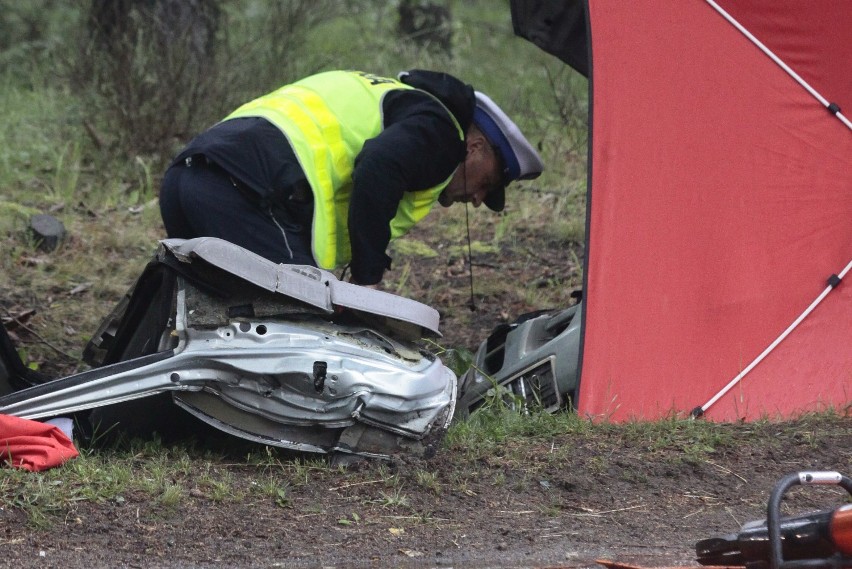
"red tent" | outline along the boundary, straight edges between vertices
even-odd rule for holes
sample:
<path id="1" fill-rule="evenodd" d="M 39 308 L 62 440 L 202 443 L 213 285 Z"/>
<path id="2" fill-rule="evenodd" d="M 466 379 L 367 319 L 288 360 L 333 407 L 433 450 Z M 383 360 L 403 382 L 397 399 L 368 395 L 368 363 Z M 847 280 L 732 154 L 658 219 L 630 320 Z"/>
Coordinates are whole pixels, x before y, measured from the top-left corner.
<path id="1" fill-rule="evenodd" d="M 714 420 L 778 418 L 831 407 L 848 413 L 852 395 L 852 211 L 852 79 L 852 2 L 846 0 L 666 0 L 627 2 L 622 0 L 552 3 L 545 0 L 512 0 L 515 30 L 586 74 L 590 80 L 590 137 L 583 337 L 577 408 L 581 414 L 615 420 L 703 414 Z"/>

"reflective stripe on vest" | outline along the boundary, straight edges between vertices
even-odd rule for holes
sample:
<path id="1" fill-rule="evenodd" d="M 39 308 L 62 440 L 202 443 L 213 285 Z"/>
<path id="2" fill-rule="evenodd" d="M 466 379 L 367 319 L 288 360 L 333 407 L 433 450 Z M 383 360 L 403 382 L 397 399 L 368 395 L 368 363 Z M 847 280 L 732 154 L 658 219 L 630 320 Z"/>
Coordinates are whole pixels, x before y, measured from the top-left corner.
<path id="1" fill-rule="evenodd" d="M 352 174 L 355 158 L 362 148 L 365 141 L 378 135 L 384 126 L 380 102 L 388 91 L 413 88 L 396 80 L 353 71 L 332 71 L 309 77 L 245 104 L 224 119 L 253 116 L 265 118 L 280 129 L 288 139 L 312 188 L 315 206 L 312 227 L 312 253 L 318 267 L 331 270 L 352 260 L 348 226 L 348 212 L 352 186 Z M 403 235 L 429 212 L 443 189 L 451 178 L 430 189 L 413 192 L 406 192 L 390 225 L 392 240 Z M 453 115 L 447 111 L 463 140 L 464 133 Z"/>

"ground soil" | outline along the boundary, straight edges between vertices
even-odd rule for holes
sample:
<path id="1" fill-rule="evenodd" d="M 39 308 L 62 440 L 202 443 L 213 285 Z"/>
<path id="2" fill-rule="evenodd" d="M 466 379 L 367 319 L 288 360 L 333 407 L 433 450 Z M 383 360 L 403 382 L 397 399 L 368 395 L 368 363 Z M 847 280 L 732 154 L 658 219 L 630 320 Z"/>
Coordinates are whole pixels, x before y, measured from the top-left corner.
<path id="1" fill-rule="evenodd" d="M 599 558 L 647 566 L 694 565 L 696 541 L 738 530 L 743 522 L 764 517 L 768 494 L 781 476 L 804 469 L 829 469 L 849 472 L 852 461 L 852 431 L 848 419 L 822 419 L 780 424 L 725 425 L 719 435 L 725 442 L 701 458 L 689 458 L 683 446 L 660 447 L 626 436 L 618 429 L 583 435 L 508 441 L 497 450 L 473 459 L 467 452 L 447 446 L 431 461 L 398 460 L 388 465 L 364 464 L 341 472 L 331 469 L 312 469 L 301 483 L 288 488 L 286 505 L 270 498 L 212 499 L 204 490 L 192 491 L 175 507 L 166 507 L 146 495 L 124 495 L 122 501 L 84 502 L 62 514 L 50 528 L 33 528 L 17 510 L 0 509 L 0 542 L 7 567 L 360 567 L 592 567 Z M 833 488 L 794 488 L 783 513 L 838 507 L 846 494 Z M 257 479 L 257 468 L 234 461 L 227 465 L 235 490 L 244 491 Z M 435 474 L 429 484 L 423 484 L 422 472 Z"/>
<path id="2" fill-rule="evenodd" d="M 454 240 L 449 239 L 441 232 L 441 216 L 429 217 L 416 228 L 411 238 L 424 243 L 439 256 L 407 262 L 405 257 L 395 256 L 394 265 L 411 267 L 406 295 L 436 307 L 441 317 L 442 346 L 475 350 L 494 327 L 501 323 L 512 321 L 526 313 L 547 309 L 564 308 L 576 302 L 582 289 L 582 275 L 583 243 L 567 241 L 549 231 L 546 223 L 516 223 L 510 237 L 494 240 L 499 218 L 477 210 L 472 216 L 470 231 L 472 242 L 489 244 L 486 250 L 473 253 L 471 265 L 464 237 Z M 384 286 L 391 289 L 394 276 L 401 269 L 394 269 Z M 471 277 L 475 294 L 471 295 Z"/>
<path id="3" fill-rule="evenodd" d="M 233 500 L 215 498 L 202 486 L 192 489 L 176 506 L 167 506 L 143 493 L 124 495 L 121 500 L 83 501 L 60 513 L 49 527 L 33 527 L 23 512 L 0 504 L 1 565 L 12 567 L 359 567 L 593 567 L 599 558 L 649 566 L 695 564 L 695 543 L 701 539 L 738 530 L 743 522 L 764 517 L 768 494 L 782 475 L 801 470 L 837 470 L 852 475 L 852 418 L 834 415 L 777 423 L 721 425 L 713 445 L 680 439 L 668 443 L 658 434 L 643 439 L 640 429 L 594 429 L 582 434 L 516 438 L 483 452 L 446 445 L 430 461 L 401 458 L 390 463 L 364 463 L 342 470 L 317 468 L 306 471 L 304 479 L 289 486 L 283 501 L 247 491 L 257 480 L 258 468 L 232 458 L 217 465 L 228 472 L 233 489 L 247 497 Z M 438 258 L 412 264 L 409 292 L 416 298 L 439 283 L 452 284 L 431 301 L 442 309 L 445 345 L 475 348 L 494 325 L 537 307 L 510 290 L 476 297 L 477 311 L 466 310 L 468 275 L 462 261 Z M 569 248 L 582 259 L 580 247 L 530 233 L 497 253 L 479 257 L 474 267 L 477 279 L 501 278 L 532 286 L 577 285 L 557 276 L 576 274 L 566 260 Z M 795 489 L 786 503 L 785 513 L 841 505 L 846 493 L 833 488 Z"/>

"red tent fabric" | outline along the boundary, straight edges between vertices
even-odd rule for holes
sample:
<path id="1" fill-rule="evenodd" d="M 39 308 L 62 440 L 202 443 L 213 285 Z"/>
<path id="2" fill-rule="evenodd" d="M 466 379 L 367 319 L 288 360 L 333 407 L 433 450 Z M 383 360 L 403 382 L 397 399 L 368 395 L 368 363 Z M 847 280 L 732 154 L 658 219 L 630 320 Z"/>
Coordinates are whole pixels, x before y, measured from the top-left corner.
<path id="1" fill-rule="evenodd" d="M 614 420 L 683 416 L 706 404 L 781 335 L 852 261 L 852 130 L 705 0 L 641 2 L 589 0 L 591 104 L 592 108 L 584 335 L 578 401 L 579 413 Z M 829 407 L 847 410 L 852 397 L 852 273 L 732 389 L 706 409 L 706 417 L 718 420 L 776 418 Z M 822 96 L 852 117 L 852 2 L 845 0 L 725 0 L 717 3 Z"/>
<path id="2" fill-rule="evenodd" d="M 31 471 L 41 471 L 57 466 L 75 457 L 79 454 L 70 439 L 56 426 L 13 416 L 0 414 L 0 462 L 5 461 L 16 467 Z"/>

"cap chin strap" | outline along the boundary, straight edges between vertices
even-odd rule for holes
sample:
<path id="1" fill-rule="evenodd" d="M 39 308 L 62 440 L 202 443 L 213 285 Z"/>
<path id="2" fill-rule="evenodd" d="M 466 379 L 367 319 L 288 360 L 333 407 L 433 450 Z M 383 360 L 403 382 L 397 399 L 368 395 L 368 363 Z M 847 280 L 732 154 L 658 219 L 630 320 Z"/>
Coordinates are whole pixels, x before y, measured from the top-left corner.
<path id="1" fill-rule="evenodd" d="M 469 220 L 469 210 L 468 203 L 466 200 L 465 205 L 465 216 L 467 237 L 468 255 L 469 280 L 470 284 L 470 299 L 467 307 L 472 311 L 476 311 L 477 309 L 474 298 L 473 275 L 472 250 L 470 229 Z M 466 160 L 463 164 L 463 177 L 464 193 L 467 197 L 467 193 Z"/>

